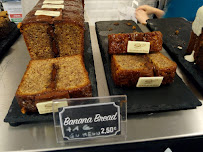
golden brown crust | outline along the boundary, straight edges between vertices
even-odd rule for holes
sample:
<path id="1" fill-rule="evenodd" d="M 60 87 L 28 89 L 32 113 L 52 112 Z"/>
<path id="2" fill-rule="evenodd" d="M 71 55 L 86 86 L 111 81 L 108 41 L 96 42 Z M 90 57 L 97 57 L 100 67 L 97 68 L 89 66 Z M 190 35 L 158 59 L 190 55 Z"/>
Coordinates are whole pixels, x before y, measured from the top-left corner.
<path id="1" fill-rule="evenodd" d="M 139 77 L 164 76 L 162 83 L 163 85 L 172 83 L 174 81 L 177 65 L 176 63 L 172 61 L 162 54 L 158 52 L 159 53 L 154 53 L 146 55 L 139 55 L 140 56 L 145 60 L 143 62 L 141 59 L 141 65 L 138 61 L 139 58 L 134 58 L 137 60 L 137 64 L 136 62 L 129 62 L 133 59 L 128 57 L 132 56 L 139 56 L 137 55 L 121 55 L 119 56 L 124 56 L 127 58 L 119 63 L 118 62 L 118 56 L 120 55 L 113 55 L 111 61 L 111 65 L 112 77 L 114 81 L 115 84 L 119 86 L 124 86 L 131 87 L 136 86 Z M 124 65 L 123 63 L 125 62 L 125 65 L 136 64 L 138 68 L 127 68 L 122 65 Z"/>
<path id="2" fill-rule="evenodd" d="M 54 99 L 70 98 L 69 93 L 68 91 L 58 91 L 54 90 L 56 91 L 44 92 L 40 94 L 37 94 L 28 96 L 24 95 L 25 96 L 16 95 L 16 98 L 20 107 L 22 108 L 25 113 L 34 112 L 38 112 L 36 105 L 37 103 L 41 102 L 50 101 Z"/>
<path id="3" fill-rule="evenodd" d="M 28 13 L 21 24 L 20 30 L 23 35 L 28 50 L 30 55 L 31 59 L 43 59 L 50 58 L 59 57 L 78 54 L 82 54 L 84 51 L 84 11 L 81 0 L 64 0 L 64 9 L 42 8 L 44 0 L 40 0 L 37 4 L 33 9 L 33 10 Z M 35 11 L 39 10 L 59 11 L 61 16 L 56 17 L 41 15 L 35 15 Z M 45 25 L 43 26 L 40 25 Z"/>
<path id="4" fill-rule="evenodd" d="M 75 56 L 66 57 L 62 57 L 50 59 L 42 60 L 31 60 L 23 77 L 17 91 L 16 92 L 16 97 L 19 104 L 22 109 L 23 107 L 23 111 L 32 112 L 37 112 L 36 103 L 45 101 L 49 101 L 53 99 L 68 98 L 91 97 L 92 95 L 92 90 L 90 81 L 88 77 L 88 72 L 86 71 L 82 56 L 80 55 L 73 55 Z M 30 92 L 24 91 L 26 85 L 27 86 L 24 81 L 31 83 L 29 82 L 31 81 L 26 81 L 31 76 L 33 76 L 33 72 L 34 71 L 30 72 L 34 68 L 32 67 L 37 65 L 39 65 L 39 69 L 38 67 L 34 72 L 40 72 L 41 65 L 45 65 L 44 66 L 46 70 L 48 68 L 53 69 L 48 71 L 49 73 L 49 77 L 47 82 L 50 82 L 47 84 L 43 84 L 47 87 L 43 90 L 44 87 L 39 87 L 43 89 L 36 91 Z M 78 72 L 80 73 L 74 73 L 76 74 L 80 74 L 83 79 L 84 77 L 84 80 L 82 80 L 69 86 L 68 87 L 69 81 L 79 81 L 71 78 L 75 78 L 75 76 L 69 77 L 72 70 L 76 71 L 78 66 L 79 67 Z M 37 81 L 32 81 L 32 83 L 35 83 L 39 81 L 43 77 L 42 73 L 39 73 L 35 79 Z M 63 68 L 67 69 L 69 64 L 72 69 L 69 73 L 65 73 L 68 72 L 63 70 L 59 70 L 64 66 Z M 66 82 L 60 79 L 60 77 L 63 77 L 66 81 Z M 46 61 L 50 65 L 46 66 Z M 73 86 L 74 84 L 78 84 L 77 86 Z M 33 86 L 30 84 L 28 84 L 28 86 Z M 75 61 L 75 65 L 73 62 L 71 61 Z M 61 83 L 59 86 L 59 82 Z M 43 61 L 43 64 L 39 64 L 42 63 Z"/>
<path id="5" fill-rule="evenodd" d="M 142 67 L 141 68 L 133 69 L 124 69 L 121 65 L 121 63 L 116 62 L 118 61 L 117 58 L 119 55 L 112 55 L 111 61 L 111 65 L 112 77 L 114 81 L 115 84 L 119 86 L 124 86 L 129 87 L 136 86 L 137 82 L 140 76 L 141 77 L 149 77 L 154 75 L 153 72 L 153 66 L 148 60 L 145 55 L 137 55 L 139 56 L 146 59 L 146 61 L 142 63 Z M 121 55 L 124 56 L 127 58 L 131 55 Z"/>
<path id="6" fill-rule="evenodd" d="M 156 53 L 148 54 L 148 56 L 151 61 L 154 65 L 155 68 L 154 69 L 155 76 L 162 76 L 164 77 L 162 83 L 163 84 L 169 84 L 173 82 L 174 80 L 175 75 L 176 71 L 177 65 L 176 63 L 165 56 L 161 53 L 157 52 L 159 53 Z"/>
<path id="7" fill-rule="evenodd" d="M 141 33 L 137 33 L 139 32 L 133 33 L 115 34 L 108 35 L 108 50 L 109 54 L 120 54 L 127 53 L 127 47 L 128 41 L 141 41 L 150 42 L 150 52 L 158 52 L 162 50 L 162 33 L 159 31 L 153 31 L 155 32 Z"/>

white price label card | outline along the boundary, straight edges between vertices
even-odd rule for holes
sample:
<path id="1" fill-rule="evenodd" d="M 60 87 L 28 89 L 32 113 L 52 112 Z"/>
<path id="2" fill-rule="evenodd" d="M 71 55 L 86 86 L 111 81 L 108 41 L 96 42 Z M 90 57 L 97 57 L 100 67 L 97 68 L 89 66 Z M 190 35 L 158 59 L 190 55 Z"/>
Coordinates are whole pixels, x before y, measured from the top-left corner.
<path id="1" fill-rule="evenodd" d="M 63 4 L 64 2 L 64 0 L 57 0 L 59 1 L 55 0 L 46 0 L 42 3 L 45 4 Z"/>
<path id="2" fill-rule="evenodd" d="M 163 80 L 163 77 L 140 77 L 138 80 L 136 87 L 159 87 L 161 84 Z"/>
<path id="3" fill-rule="evenodd" d="M 41 10 L 37 10 L 35 13 L 35 15 L 40 15 L 51 16 L 56 17 L 60 16 L 60 11 L 53 11 Z"/>
<path id="4" fill-rule="evenodd" d="M 53 105 L 52 107 L 53 101 L 47 101 L 45 102 L 40 102 L 36 104 L 39 114 L 44 114 L 53 112 Z M 57 103 L 57 106 L 55 103 L 54 112 L 58 111 L 58 108 L 63 107 L 67 107 L 68 105 L 69 104 L 65 101 L 60 101 L 62 102 Z"/>
<path id="5" fill-rule="evenodd" d="M 60 8 L 64 9 L 64 5 L 54 5 L 46 4 L 41 6 L 43 7 L 41 8 L 54 8 L 55 9 Z"/>
<path id="6" fill-rule="evenodd" d="M 150 42 L 136 41 L 128 41 L 127 50 L 128 53 L 149 53 L 150 47 Z"/>

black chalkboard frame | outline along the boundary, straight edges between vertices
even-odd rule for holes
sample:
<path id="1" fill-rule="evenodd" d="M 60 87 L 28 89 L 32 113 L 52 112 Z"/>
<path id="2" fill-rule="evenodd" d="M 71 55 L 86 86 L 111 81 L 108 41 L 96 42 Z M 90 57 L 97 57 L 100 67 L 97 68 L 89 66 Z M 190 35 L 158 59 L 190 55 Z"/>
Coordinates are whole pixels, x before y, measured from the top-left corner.
<path id="1" fill-rule="evenodd" d="M 117 96 L 96 97 L 86 98 L 64 99 L 53 100 L 53 109 L 59 109 L 53 112 L 54 124 L 55 128 L 56 140 L 59 143 L 78 141 L 85 140 L 99 140 L 103 138 L 108 138 L 107 140 L 118 138 L 116 139 L 125 139 L 127 134 L 127 96 L 123 95 Z M 103 116 L 116 115 L 117 119 L 116 121 L 112 120 L 105 121 L 101 122 L 96 122 L 95 119 L 97 114 Z M 73 120 L 79 120 L 80 118 L 90 121 L 88 122 L 84 122 L 81 124 L 72 124 Z M 61 107 L 57 107 L 60 102 L 67 102 L 67 106 Z M 94 130 L 88 131 L 81 130 L 85 125 Z M 63 118 L 68 118 L 68 121 L 67 121 Z M 84 135 L 89 132 L 88 136 Z M 84 119 L 89 118 L 91 119 Z"/>

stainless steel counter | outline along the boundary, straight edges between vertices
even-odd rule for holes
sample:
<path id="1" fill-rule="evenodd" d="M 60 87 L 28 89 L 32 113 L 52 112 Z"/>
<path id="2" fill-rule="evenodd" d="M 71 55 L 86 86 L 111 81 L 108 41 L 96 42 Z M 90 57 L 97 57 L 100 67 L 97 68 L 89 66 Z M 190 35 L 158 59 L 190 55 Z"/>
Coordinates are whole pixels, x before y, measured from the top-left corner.
<path id="1" fill-rule="evenodd" d="M 68 149 L 82 147 L 88 147 L 100 145 L 102 141 L 97 141 L 73 142 L 65 144 L 57 144 L 56 141 L 53 123 L 47 123 L 27 124 L 16 127 L 12 127 L 8 124 L 3 122 L 15 94 L 15 92 L 20 82 L 27 65 L 30 59 L 28 52 L 22 37 L 22 35 L 10 49 L 8 53 L 0 62 L 0 142 L 0 151 L 18 151 L 23 150 L 30 151 L 28 150 L 41 151 L 45 150 Z M 106 145 L 109 145 L 121 143 L 129 143 L 162 139 L 167 139 L 203 135 L 203 106 L 196 109 L 156 113 L 137 115 L 129 115 L 127 123 L 127 139 L 123 141 L 107 141 Z M 98 87 L 99 96 L 109 96 L 102 62 L 98 45 L 94 26 L 90 26 L 91 37 L 94 60 Z M 177 72 L 178 74 L 202 103 L 203 101 L 203 97 L 190 82 L 184 74 L 181 71 L 178 67 Z M 148 30 L 144 25 L 140 25 L 143 31 L 147 32 Z M 165 50 L 161 51 L 166 54 Z"/>

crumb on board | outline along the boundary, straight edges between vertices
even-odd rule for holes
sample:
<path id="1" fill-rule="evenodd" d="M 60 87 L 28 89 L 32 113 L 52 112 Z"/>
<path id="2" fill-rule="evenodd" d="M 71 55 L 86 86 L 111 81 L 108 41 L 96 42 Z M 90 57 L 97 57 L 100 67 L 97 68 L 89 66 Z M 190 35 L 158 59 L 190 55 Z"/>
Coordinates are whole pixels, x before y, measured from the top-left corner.
<path id="1" fill-rule="evenodd" d="M 133 25 L 129 22 L 127 22 L 126 25 L 130 26 Z"/>
<path id="2" fill-rule="evenodd" d="M 117 22 L 115 22 L 114 25 L 118 26 L 120 24 Z"/>
<path id="3" fill-rule="evenodd" d="M 110 28 L 107 30 L 111 31 L 114 29 Z"/>
<path id="4" fill-rule="evenodd" d="M 23 107 L 22 109 L 21 107 L 21 111 L 24 115 L 26 113 L 26 109 Z"/>
<path id="5" fill-rule="evenodd" d="M 132 26 L 132 29 L 135 30 L 136 30 L 136 26 Z"/>
<path id="6" fill-rule="evenodd" d="M 179 34 L 179 30 L 176 30 L 175 33 L 177 36 Z"/>
<path id="7" fill-rule="evenodd" d="M 176 47 L 180 50 L 182 50 L 182 47 L 180 46 Z"/>

